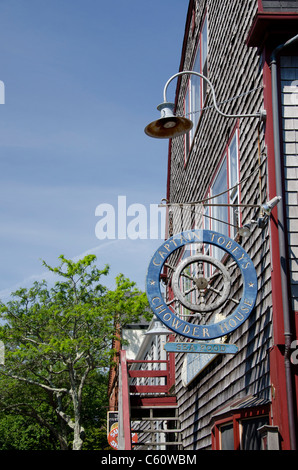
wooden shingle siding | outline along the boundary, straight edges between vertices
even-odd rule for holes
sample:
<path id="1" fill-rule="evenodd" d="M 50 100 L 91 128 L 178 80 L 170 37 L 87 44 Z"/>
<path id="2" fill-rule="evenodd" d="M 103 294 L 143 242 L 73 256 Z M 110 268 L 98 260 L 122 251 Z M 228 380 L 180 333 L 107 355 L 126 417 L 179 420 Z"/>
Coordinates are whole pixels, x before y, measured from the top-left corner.
<path id="1" fill-rule="evenodd" d="M 291 276 L 291 289 L 293 310 L 298 312 L 298 181 L 298 83 L 298 57 L 292 56 L 281 56 L 280 61 L 281 92 L 282 114 L 283 147 L 284 165 L 285 197 L 289 248 L 289 260 Z"/>
<path id="2" fill-rule="evenodd" d="M 265 12 L 284 12 L 297 11 L 297 0 L 262 0 L 263 8 Z"/>
<path id="3" fill-rule="evenodd" d="M 256 307 L 246 322 L 228 337 L 228 342 L 239 346 L 239 351 L 235 356 L 224 355 L 215 359 L 185 388 L 182 383 L 181 372 L 184 360 L 184 354 L 176 354 L 176 390 L 183 437 L 184 450 L 211 449 L 211 435 L 212 417 L 216 411 L 232 399 L 253 394 L 263 399 L 270 399 L 270 387 L 268 351 L 272 345 L 272 313 L 270 248 L 268 226 L 262 231 L 256 227 L 249 238 L 240 240 L 242 245 L 253 261 L 258 277 L 258 294 Z M 213 84 L 220 109 L 227 113 L 254 113 L 260 110 L 263 104 L 262 69 L 259 57 L 255 48 L 248 48 L 244 41 L 257 9 L 257 0 L 241 1 L 228 0 L 221 2 L 217 0 L 195 1 L 195 31 L 186 31 L 187 44 L 181 70 L 188 70 L 192 68 L 192 62 L 195 54 L 197 37 L 206 11 L 208 16 L 208 77 Z M 254 118 L 227 119 L 216 113 L 214 109 L 206 109 L 202 113 L 187 161 L 184 165 L 184 136 L 172 139 L 171 148 L 170 203 L 181 203 L 203 199 L 210 184 L 234 128 L 239 125 L 240 180 L 248 178 L 241 186 L 241 204 L 258 204 L 266 200 L 267 190 L 266 186 L 267 172 L 263 127 L 258 128 L 258 119 Z M 187 77 L 183 76 L 177 98 L 177 114 L 183 114 Z M 256 209 L 245 207 L 242 211 L 242 222 L 245 223 L 258 216 Z M 173 228 L 174 233 L 181 231 L 180 220 L 175 209 Z M 205 107 L 212 106 L 212 101 L 209 93 L 204 104 Z M 186 215 L 184 229 L 189 229 L 190 219 Z M 251 92 L 233 100 L 229 99 L 251 90 Z M 258 168 L 259 156 L 262 162 L 261 171 L 254 171 Z M 259 136 L 262 155 L 258 154 L 258 136 Z M 183 337 L 177 336 L 176 341 L 185 341 Z"/>

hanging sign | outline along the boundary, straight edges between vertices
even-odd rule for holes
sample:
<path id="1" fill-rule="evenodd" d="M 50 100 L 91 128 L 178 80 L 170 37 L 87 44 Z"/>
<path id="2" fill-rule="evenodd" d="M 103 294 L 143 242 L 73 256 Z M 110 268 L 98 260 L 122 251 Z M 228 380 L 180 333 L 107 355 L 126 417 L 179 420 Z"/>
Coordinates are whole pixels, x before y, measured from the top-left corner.
<path id="1" fill-rule="evenodd" d="M 246 252 L 237 242 L 222 234 L 208 230 L 189 230 L 177 234 L 170 238 L 159 247 L 153 256 L 149 264 L 146 280 L 146 292 L 148 300 L 152 310 L 157 317 L 162 322 L 170 329 L 180 335 L 197 340 L 210 340 L 224 336 L 232 332 L 245 322 L 252 311 L 255 304 L 257 293 L 257 278 L 254 266 L 250 258 Z M 222 320 L 216 323 L 208 324 L 195 324 L 185 321 L 176 314 L 165 301 L 161 292 L 160 279 L 160 275 L 163 267 L 170 255 L 180 248 L 193 243 L 205 243 L 213 245 L 220 248 L 229 254 L 240 270 L 243 282 L 243 289 L 241 299 L 232 313 Z M 211 306 L 211 310 L 217 308 L 227 300 L 229 296 L 229 288 L 230 278 L 224 265 L 213 258 L 201 255 L 196 257 L 190 257 L 189 265 L 195 258 L 200 262 L 206 261 L 207 258 L 217 269 L 222 271 L 224 282 L 224 294 L 220 302 L 215 303 Z M 198 289 L 208 288 L 208 279 L 201 277 L 196 280 L 196 284 Z M 181 268 L 178 267 L 176 274 L 181 276 L 181 270 L 185 268 L 185 260 Z M 178 287 L 178 283 L 174 287 Z"/>
<path id="2" fill-rule="evenodd" d="M 169 342 L 164 345 L 164 349 L 169 352 L 182 353 L 187 353 L 220 354 L 234 354 L 238 352 L 238 348 L 235 344 L 215 343 L 204 342 L 200 343 L 180 342 Z"/>
<path id="3" fill-rule="evenodd" d="M 201 353 L 195 354 L 187 353 L 184 358 L 184 359 L 181 371 L 181 376 L 182 386 L 186 387 L 208 366 L 220 355 L 216 354 L 199 354 Z"/>
<path id="4" fill-rule="evenodd" d="M 116 424 L 113 424 L 109 433 L 108 434 L 108 442 L 111 447 L 116 450 L 118 450 L 118 423 L 114 423 Z M 138 441 L 138 436 L 136 432 L 132 431 L 131 434 L 131 438 L 132 444 L 136 444 Z"/>
<path id="5" fill-rule="evenodd" d="M 107 414 L 107 435 L 112 430 L 112 426 L 116 424 L 118 425 L 118 411 L 108 411 Z"/>
<path id="6" fill-rule="evenodd" d="M 114 423 L 111 428 L 110 432 L 108 434 L 108 442 L 110 446 L 114 449 L 118 449 L 118 423 Z"/>

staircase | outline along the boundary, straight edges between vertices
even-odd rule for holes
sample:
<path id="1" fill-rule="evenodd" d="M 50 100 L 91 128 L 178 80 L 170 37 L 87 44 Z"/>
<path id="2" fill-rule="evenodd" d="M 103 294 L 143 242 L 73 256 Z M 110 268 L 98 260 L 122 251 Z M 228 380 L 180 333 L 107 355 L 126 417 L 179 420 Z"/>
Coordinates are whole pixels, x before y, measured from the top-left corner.
<path id="1" fill-rule="evenodd" d="M 177 408 L 150 408 L 142 410 L 141 416 L 132 416 L 131 421 L 132 429 L 135 430 L 138 436 L 138 443 L 133 445 L 136 450 L 146 450 L 150 449 L 157 450 L 165 450 L 170 448 L 174 450 L 180 450 L 181 446 L 180 435 L 180 419 L 176 416 L 177 412 Z"/>
<path id="2" fill-rule="evenodd" d="M 180 420 L 177 414 L 177 402 L 174 394 L 175 378 L 174 373 L 175 369 L 174 356 L 168 353 L 168 360 L 127 360 L 125 351 L 121 349 L 119 367 L 119 432 L 118 436 L 119 450 L 146 450 L 150 449 L 157 450 L 181 450 Z M 131 430 L 137 434 L 137 442 L 131 440 Z"/>

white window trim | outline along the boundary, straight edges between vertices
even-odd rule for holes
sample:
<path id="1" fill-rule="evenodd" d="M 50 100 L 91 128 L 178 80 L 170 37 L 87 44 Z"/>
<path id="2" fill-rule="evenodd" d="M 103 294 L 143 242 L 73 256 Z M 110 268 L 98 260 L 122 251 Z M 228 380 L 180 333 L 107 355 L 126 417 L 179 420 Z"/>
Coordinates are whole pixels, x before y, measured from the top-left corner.
<path id="1" fill-rule="evenodd" d="M 215 195 L 212 191 L 215 182 L 224 164 L 227 166 L 227 174 L 226 187 L 221 188 L 224 191 L 237 184 L 233 194 L 232 191 L 227 191 L 227 204 L 236 204 L 240 203 L 240 187 L 239 183 L 240 179 L 240 164 L 239 141 L 239 131 L 238 126 L 236 126 L 229 139 L 226 145 L 219 164 L 208 188 L 205 198 L 207 198 Z M 201 220 L 201 226 L 197 226 L 196 228 L 202 228 L 208 230 L 216 230 L 216 225 L 218 222 L 211 218 L 216 216 L 217 211 L 215 207 L 206 205 L 204 215 Z M 240 215 L 238 207 L 231 207 L 227 206 L 227 215 L 228 219 L 226 222 L 230 224 L 237 225 L 237 219 L 236 215 L 238 212 L 238 226 L 240 223 Z M 235 138 L 236 162 L 236 181 L 231 182 L 231 149 L 234 142 Z M 225 234 L 234 239 L 237 233 L 237 228 L 227 224 L 223 224 L 227 227 Z M 216 203 L 216 199 L 210 199 L 210 204 Z M 212 252 L 216 251 L 212 246 L 210 251 Z"/>

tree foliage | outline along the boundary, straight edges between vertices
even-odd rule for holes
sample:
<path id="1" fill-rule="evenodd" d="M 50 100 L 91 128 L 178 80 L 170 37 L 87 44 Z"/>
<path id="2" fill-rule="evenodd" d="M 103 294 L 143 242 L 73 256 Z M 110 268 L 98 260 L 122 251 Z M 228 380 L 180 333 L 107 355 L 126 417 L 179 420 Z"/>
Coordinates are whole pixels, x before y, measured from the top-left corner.
<path id="1" fill-rule="evenodd" d="M 112 349 L 112 342 L 116 335 L 115 327 L 120 328 L 147 315 L 147 297 L 136 288 L 135 284 L 121 274 L 116 277 L 116 287 L 111 291 L 101 283 L 101 279 L 109 273 L 109 266 L 99 269 L 96 265 L 96 256 L 89 255 L 76 262 L 67 259 L 61 254 L 59 267 L 52 267 L 43 262 L 47 269 L 56 275 L 58 279 L 53 287 L 48 287 L 46 281 L 35 282 L 30 289 L 21 288 L 12 294 L 12 300 L 5 304 L 1 303 L 0 313 L 3 322 L 0 327 L 0 339 L 5 345 L 5 365 L 0 367 L 1 382 L 0 387 L 0 410 L 28 417 L 37 423 L 59 442 L 60 449 L 81 450 L 86 432 L 89 426 L 86 400 L 88 387 L 92 387 L 92 377 L 109 366 L 114 353 Z"/>

